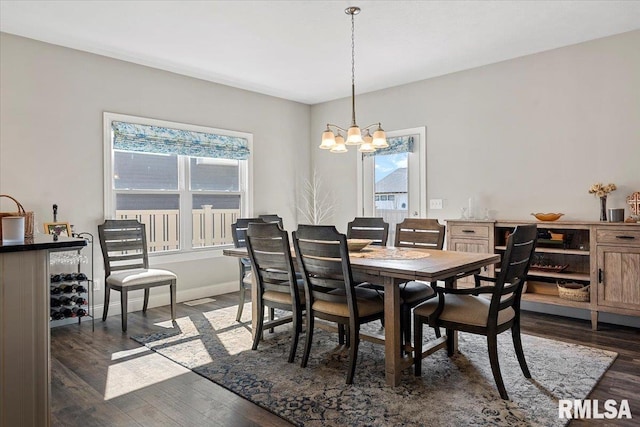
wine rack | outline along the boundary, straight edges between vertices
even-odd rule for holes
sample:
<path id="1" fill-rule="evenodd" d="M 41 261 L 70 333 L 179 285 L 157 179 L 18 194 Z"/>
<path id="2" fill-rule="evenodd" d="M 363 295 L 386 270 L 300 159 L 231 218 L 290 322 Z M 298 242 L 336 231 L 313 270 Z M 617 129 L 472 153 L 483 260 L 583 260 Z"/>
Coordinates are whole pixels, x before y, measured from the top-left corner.
<path id="1" fill-rule="evenodd" d="M 94 310 L 93 305 L 93 235 L 84 232 L 75 234 L 74 237 L 87 239 L 87 246 L 79 250 L 56 252 L 51 254 L 49 259 L 50 269 L 50 281 L 49 285 L 50 299 L 49 311 L 51 328 L 91 320 L 93 325 Z"/>

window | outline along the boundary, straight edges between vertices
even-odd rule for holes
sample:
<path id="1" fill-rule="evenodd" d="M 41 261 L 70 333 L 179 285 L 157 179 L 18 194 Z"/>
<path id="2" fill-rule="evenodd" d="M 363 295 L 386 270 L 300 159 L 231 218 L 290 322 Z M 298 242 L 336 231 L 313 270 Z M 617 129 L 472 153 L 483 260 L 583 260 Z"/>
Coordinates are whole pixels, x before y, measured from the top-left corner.
<path id="1" fill-rule="evenodd" d="M 231 225 L 238 217 L 247 216 L 251 209 L 250 176 L 251 169 L 250 153 L 252 138 L 249 134 L 123 115 L 105 113 L 105 215 L 109 218 L 135 218 L 146 225 L 149 254 L 191 252 L 198 250 L 216 248 L 233 244 Z"/>

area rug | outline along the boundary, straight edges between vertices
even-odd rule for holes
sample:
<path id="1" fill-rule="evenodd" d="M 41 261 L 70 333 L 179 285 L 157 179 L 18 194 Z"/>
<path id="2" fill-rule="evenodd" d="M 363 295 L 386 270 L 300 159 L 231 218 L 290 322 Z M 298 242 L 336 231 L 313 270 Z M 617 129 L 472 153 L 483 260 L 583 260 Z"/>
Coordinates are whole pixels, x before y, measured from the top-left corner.
<path id="1" fill-rule="evenodd" d="M 235 323 L 235 307 L 230 307 L 178 319 L 176 325 L 162 324 L 167 330 L 132 338 L 152 350 L 180 364 L 270 411 L 295 425 L 310 426 L 561 426 L 566 424 L 566 420 L 558 418 L 558 399 L 584 399 L 615 359 L 616 353 L 527 335 L 523 335 L 523 347 L 533 379 L 525 379 L 517 362 L 509 332 L 499 336 L 499 346 L 501 369 L 510 401 L 503 401 L 497 392 L 491 371 L 484 337 L 462 333 L 458 336 L 460 353 L 450 358 L 443 349 L 424 359 L 422 377 L 415 378 L 412 369 L 405 370 L 398 388 L 385 385 L 383 345 L 362 341 L 353 385 L 345 385 L 349 353 L 337 345 L 337 335 L 320 329 L 315 330 L 310 360 L 306 369 L 299 366 L 305 338 L 301 337 L 295 363 L 287 363 L 290 339 L 286 324 L 276 329 L 274 333 L 267 332 L 257 351 L 251 351 L 250 322 Z M 425 340 L 435 338 L 425 330 Z M 378 329 L 380 325 L 376 321 L 369 328 Z M 251 312 L 248 304 L 244 312 Z"/>

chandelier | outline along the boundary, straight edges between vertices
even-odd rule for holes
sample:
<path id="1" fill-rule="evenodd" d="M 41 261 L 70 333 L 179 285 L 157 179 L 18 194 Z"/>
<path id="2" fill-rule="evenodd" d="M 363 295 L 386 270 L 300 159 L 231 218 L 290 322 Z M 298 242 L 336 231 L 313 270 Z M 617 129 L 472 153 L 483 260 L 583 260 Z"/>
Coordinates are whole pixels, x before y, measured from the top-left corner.
<path id="1" fill-rule="evenodd" d="M 348 151 L 345 145 L 359 145 L 358 151 L 363 152 L 374 152 L 378 149 L 388 147 L 385 133 L 381 126 L 381 123 L 375 123 L 361 129 L 356 123 L 355 102 L 355 56 L 354 19 L 355 15 L 359 14 L 361 9 L 358 7 L 349 7 L 344 10 L 347 15 L 351 15 L 351 65 L 352 119 L 351 124 L 348 130 L 336 125 L 328 123 L 326 129 L 323 133 L 320 149 L 328 149 L 333 153 L 344 153 Z M 377 126 L 372 136 L 369 130 Z M 346 141 L 343 134 L 346 134 Z"/>

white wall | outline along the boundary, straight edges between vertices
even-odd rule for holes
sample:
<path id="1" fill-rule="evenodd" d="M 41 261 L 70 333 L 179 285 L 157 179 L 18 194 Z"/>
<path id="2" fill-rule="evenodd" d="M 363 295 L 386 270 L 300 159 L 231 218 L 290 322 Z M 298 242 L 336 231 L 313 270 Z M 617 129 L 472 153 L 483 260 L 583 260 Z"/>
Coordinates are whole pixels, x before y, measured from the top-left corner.
<path id="1" fill-rule="evenodd" d="M 295 183 L 308 174 L 310 157 L 308 144 L 310 124 L 310 106 L 212 83 L 134 64 L 2 33 L 0 37 L 0 194 L 12 194 L 29 210 L 35 211 L 38 225 L 52 220 L 52 203 L 59 204 L 58 219 L 74 224 L 76 231 L 90 231 L 97 236 L 97 225 L 103 221 L 103 112 L 106 111 L 253 133 L 254 139 L 254 213 L 280 213 L 287 227 L 296 226 Z M 180 275 L 179 300 L 212 293 L 211 284 L 231 284 L 237 290 L 237 260 L 221 257 L 214 259 L 166 265 Z M 102 261 L 96 244 L 96 263 L 102 276 Z M 2 200 L 1 211 L 13 210 L 12 204 Z M 101 301 L 102 293 L 98 293 L 97 302 Z M 166 293 L 159 290 L 152 294 Z"/>
<path id="2" fill-rule="evenodd" d="M 381 121 L 387 131 L 422 126 L 427 127 L 427 197 L 445 199 L 444 210 L 429 210 L 429 216 L 442 219 L 458 218 L 469 197 L 475 197 L 482 206 L 494 210 L 499 219 L 532 219 L 531 212 L 564 212 L 566 220 L 599 220 L 599 201 L 587 191 L 595 182 L 616 183 L 619 189 L 609 196 L 608 207 L 625 207 L 625 197 L 640 189 L 640 30 L 397 87 L 357 96 L 357 118 L 360 125 Z M 333 219 L 336 224 L 345 224 L 356 215 L 356 154 L 353 150 L 341 156 L 316 149 L 326 122 L 349 125 L 350 113 L 350 98 L 312 106 L 311 134 L 313 162 L 321 175 L 327 177 L 327 184 L 340 208 Z"/>

